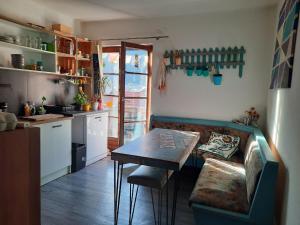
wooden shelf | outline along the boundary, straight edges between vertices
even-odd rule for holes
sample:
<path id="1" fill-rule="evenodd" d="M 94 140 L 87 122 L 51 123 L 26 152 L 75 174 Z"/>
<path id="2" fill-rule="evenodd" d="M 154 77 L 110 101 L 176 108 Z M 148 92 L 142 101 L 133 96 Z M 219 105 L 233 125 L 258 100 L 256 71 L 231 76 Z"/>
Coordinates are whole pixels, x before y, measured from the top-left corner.
<path id="1" fill-rule="evenodd" d="M 90 78 L 92 77 L 84 76 L 70 75 L 66 74 L 62 74 L 54 72 L 44 71 L 31 70 L 27 69 L 22 69 L 6 67 L 0 67 L 0 70 L 16 71 L 21 72 L 25 72 L 41 74 L 45 74 L 59 76 L 66 77 L 79 78 L 77 79 L 82 78 L 92 79 Z"/>
<path id="2" fill-rule="evenodd" d="M 58 52 L 56 53 L 58 57 L 71 58 L 75 58 L 75 55 L 73 55 L 65 53 Z"/>
<path id="3" fill-rule="evenodd" d="M 76 37 L 76 41 L 79 42 L 83 43 L 87 43 L 92 42 L 90 40 L 86 40 L 83 38 Z"/>
<path id="4" fill-rule="evenodd" d="M 77 57 L 77 60 L 80 61 L 92 61 L 90 60 L 92 59 L 88 58 Z"/>
<path id="5" fill-rule="evenodd" d="M 24 51 L 31 52 L 35 52 L 43 54 L 46 54 L 55 55 L 55 52 L 52 52 L 39 49 L 29 47 L 20 45 L 7 42 L 1 41 L 0 40 L 0 45 L 12 48 L 19 49 L 23 49 Z"/>

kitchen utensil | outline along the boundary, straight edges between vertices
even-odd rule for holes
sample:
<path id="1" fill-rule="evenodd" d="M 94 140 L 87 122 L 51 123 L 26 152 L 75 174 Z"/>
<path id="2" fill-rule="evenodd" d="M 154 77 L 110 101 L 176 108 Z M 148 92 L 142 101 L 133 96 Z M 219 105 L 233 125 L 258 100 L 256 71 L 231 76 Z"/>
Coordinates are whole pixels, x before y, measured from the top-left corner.
<path id="1" fill-rule="evenodd" d="M 24 55 L 22 54 L 11 54 L 11 58 L 12 66 L 15 68 L 23 69 L 24 67 L 25 61 L 24 59 Z"/>
<path id="2" fill-rule="evenodd" d="M 8 108 L 8 103 L 6 102 L 0 102 L 0 110 L 3 112 L 7 112 Z"/>

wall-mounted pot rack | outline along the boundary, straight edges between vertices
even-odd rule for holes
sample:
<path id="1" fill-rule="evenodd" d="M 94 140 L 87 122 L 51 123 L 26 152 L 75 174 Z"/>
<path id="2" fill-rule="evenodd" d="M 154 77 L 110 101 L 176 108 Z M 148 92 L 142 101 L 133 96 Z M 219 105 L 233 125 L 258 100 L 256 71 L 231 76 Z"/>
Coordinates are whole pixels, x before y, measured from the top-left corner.
<path id="1" fill-rule="evenodd" d="M 218 69 L 229 69 L 231 68 L 236 69 L 238 66 L 240 79 L 243 75 L 243 66 L 245 65 L 244 56 L 246 52 L 245 48 L 243 46 L 239 48 L 238 47 L 230 48 L 232 47 L 224 48 L 226 47 L 220 48 L 199 49 L 195 50 L 196 49 L 186 50 L 173 50 L 165 52 L 164 57 L 169 59 L 166 65 L 167 69 L 187 69 L 203 67 L 211 68 L 213 66 Z"/>

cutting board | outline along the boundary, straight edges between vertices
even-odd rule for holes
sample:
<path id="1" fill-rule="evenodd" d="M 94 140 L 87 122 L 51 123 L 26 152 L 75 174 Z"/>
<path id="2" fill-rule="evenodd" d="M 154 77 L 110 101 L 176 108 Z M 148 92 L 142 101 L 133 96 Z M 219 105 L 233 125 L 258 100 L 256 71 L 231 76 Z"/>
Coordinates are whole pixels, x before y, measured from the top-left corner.
<path id="1" fill-rule="evenodd" d="M 57 114 L 45 114 L 43 115 L 36 115 L 32 116 L 24 117 L 21 119 L 32 121 L 41 121 L 55 119 L 59 118 L 63 118 L 64 116 L 65 115 Z"/>

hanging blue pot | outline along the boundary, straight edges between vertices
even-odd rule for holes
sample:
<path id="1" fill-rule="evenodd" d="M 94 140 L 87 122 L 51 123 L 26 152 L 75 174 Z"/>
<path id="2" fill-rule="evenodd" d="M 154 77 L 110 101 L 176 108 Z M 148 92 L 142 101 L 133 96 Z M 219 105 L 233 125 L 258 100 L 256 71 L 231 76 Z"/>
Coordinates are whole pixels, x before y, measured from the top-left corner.
<path id="1" fill-rule="evenodd" d="M 220 74 L 215 74 L 214 73 L 213 78 L 214 85 L 221 85 L 222 81 L 222 76 L 224 75 Z"/>

